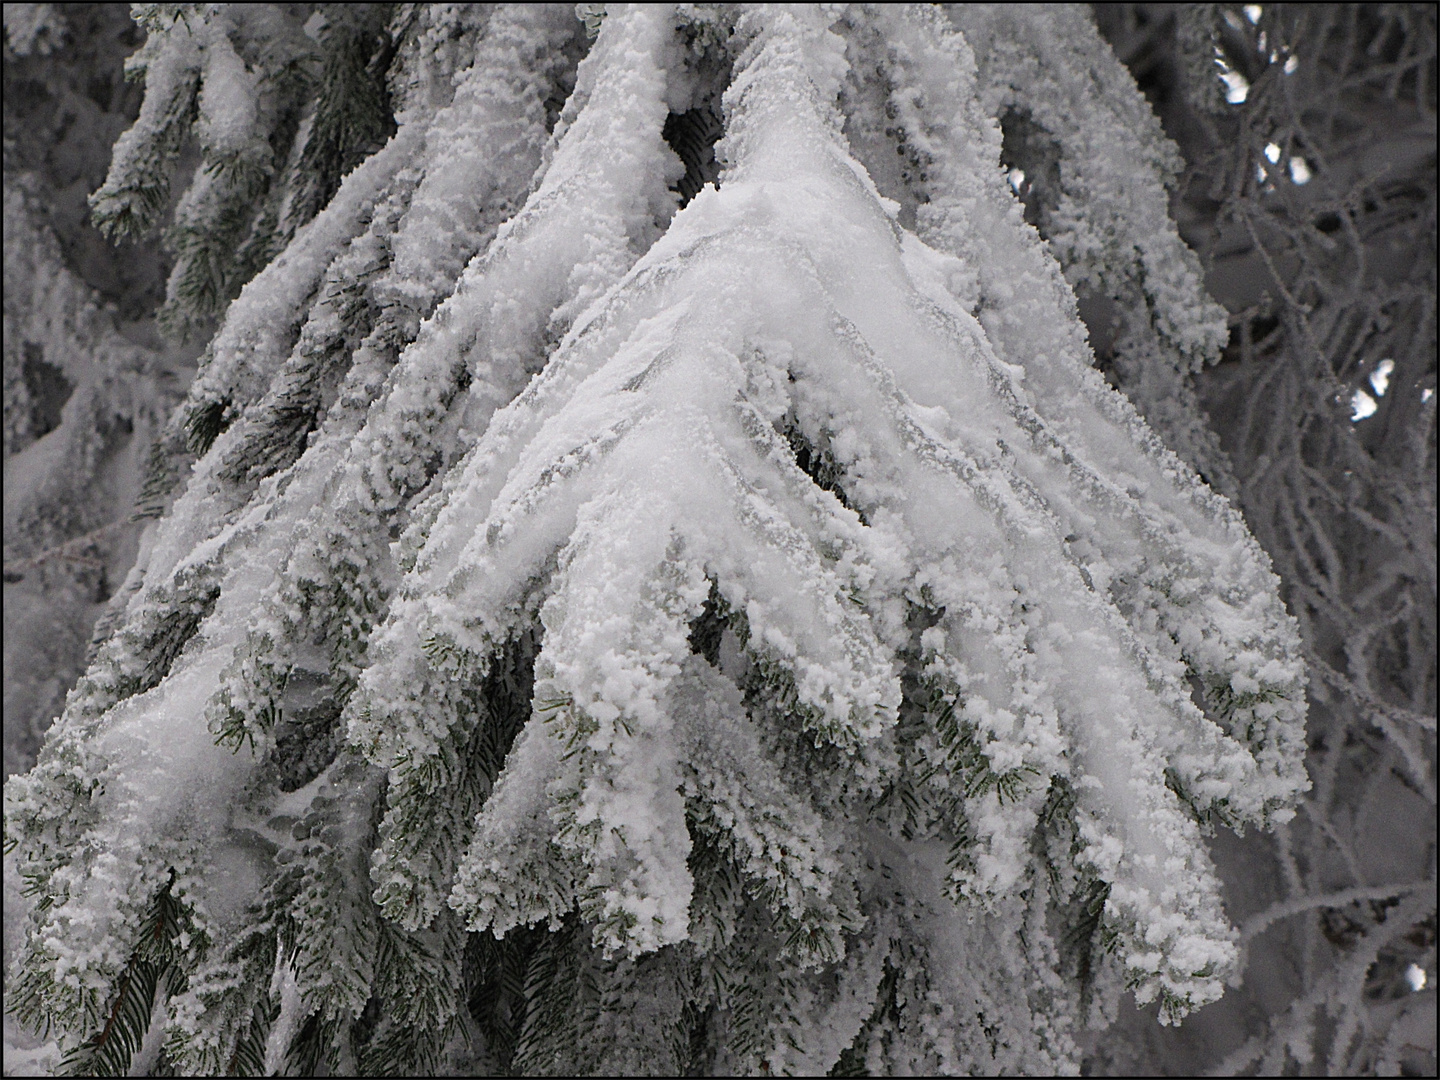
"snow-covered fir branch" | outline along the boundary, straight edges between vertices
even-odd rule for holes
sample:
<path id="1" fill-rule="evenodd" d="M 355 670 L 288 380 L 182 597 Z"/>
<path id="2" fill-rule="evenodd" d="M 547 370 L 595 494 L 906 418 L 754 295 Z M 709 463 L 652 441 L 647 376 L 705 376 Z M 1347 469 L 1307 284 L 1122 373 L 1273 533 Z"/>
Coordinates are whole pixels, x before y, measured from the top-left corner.
<path id="1" fill-rule="evenodd" d="M 158 442 L 143 549 L 97 653 L 31 771 L 6 782 L 6 857 L 35 897 L 7 1005 L 26 1024 L 53 1030 L 71 1068 L 124 1071 L 140 1049 L 182 1073 L 422 1074 L 469 1069 L 557 1073 L 1078 1072 L 1077 1032 L 1112 1015 L 1122 988 L 1172 1023 L 1220 995 L 1240 956 L 1204 836 L 1287 821 L 1304 789 L 1305 665 L 1268 560 L 1229 501 L 1201 481 L 1215 451 L 1179 386 L 1219 352 L 1225 325 L 1164 208 L 1176 156 L 1133 84 L 1080 10 L 814 5 L 435 5 L 323 5 L 303 24 L 291 5 L 140 5 L 146 102 L 92 204 L 101 227 L 122 235 L 158 225 L 187 138 L 202 162 L 170 214 L 172 326 L 218 324 L 191 389 Z M 1000 115 L 1020 105 L 1055 141 L 1066 179 L 1036 230 L 1000 161 Z M 1106 297 L 1123 315 L 1126 362 L 1155 372 L 1136 408 L 1093 368 L 1076 290 Z"/>

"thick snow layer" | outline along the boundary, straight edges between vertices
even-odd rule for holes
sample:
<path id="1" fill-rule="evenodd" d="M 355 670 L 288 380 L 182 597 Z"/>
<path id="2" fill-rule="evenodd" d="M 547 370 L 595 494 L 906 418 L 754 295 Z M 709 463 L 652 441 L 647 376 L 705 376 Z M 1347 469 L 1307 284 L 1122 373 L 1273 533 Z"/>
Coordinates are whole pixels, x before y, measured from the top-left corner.
<path id="1" fill-rule="evenodd" d="M 237 155 L 246 149 L 253 137 L 256 119 L 258 78 L 236 53 L 227 33 L 227 20 L 213 19 L 206 23 L 199 109 L 198 133 L 207 153 L 220 157 Z"/>

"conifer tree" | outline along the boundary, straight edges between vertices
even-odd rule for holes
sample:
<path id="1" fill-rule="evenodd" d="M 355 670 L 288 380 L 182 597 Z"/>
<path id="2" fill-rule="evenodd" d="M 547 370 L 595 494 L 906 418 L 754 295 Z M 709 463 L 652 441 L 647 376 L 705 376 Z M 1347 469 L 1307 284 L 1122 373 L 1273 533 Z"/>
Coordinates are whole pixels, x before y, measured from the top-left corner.
<path id="1" fill-rule="evenodd" d="M 142 512 L 157 515 L 99 648 L 33 770 L 6 783 L 6 862 L 36 898 L 6 1004 L 25 1024 L 54 1031 L 71 1073 L 239 1074 L 1077 1072 L 1076 1031 L 1106 1021 L 1123 986 L 1171 1022 L 1218 996 L 1238 957 L 1203 835 L 1286 820 L 1303 789 L 1304 668 L 1267 559 L 1230 503 L 1196 475 L 1218 459 L 1186 409 L 1184 373 L 1216 357 L 1225 326 L 1164 209 L 1174 150 L 1084 14 L 921 7 L 676 5 L 323 6 L 300 28 L 293 5 L 144 5 L 146 103 L 94 202 L 97 221 L 119 234 L 156 225 L 187 138 L 202 161 L 168 228 L 178 255 L 168 311 L 224 318 L 157 452 Z M 1001 164 L 1002 124 L 1020 105 L 1066 163 L 1037 233 Z M 1146 420 L 1092 368 L 1076 290 L 1115 305 Z"/>

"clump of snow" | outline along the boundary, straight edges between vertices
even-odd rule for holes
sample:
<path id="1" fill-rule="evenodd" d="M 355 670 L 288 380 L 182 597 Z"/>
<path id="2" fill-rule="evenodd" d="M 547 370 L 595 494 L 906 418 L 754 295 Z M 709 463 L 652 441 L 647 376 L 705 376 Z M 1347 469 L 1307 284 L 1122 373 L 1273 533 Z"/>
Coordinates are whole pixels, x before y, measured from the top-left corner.
<path id="1" fill-rule="evenodd" d="M 236 155 L 247 149 L 254 136 L 257 105 L 258 77 L 237 54 L 229 39 L 226 20 L 215 18 L 206 23 L 199 106 L 198 135 L 207 152 L 217 157 Z"/>

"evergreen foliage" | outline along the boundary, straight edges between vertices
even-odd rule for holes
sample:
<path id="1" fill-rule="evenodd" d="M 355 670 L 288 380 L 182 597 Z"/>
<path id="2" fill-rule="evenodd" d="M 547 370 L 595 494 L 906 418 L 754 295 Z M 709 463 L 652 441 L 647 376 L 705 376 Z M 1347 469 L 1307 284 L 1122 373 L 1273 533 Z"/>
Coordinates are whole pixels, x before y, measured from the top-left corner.
<path id="1" fill-rule="evenodd" d="M 159 448 L 146 506 L 159 514 L 105 639 L 32 772 L 6 783 L 6 851 L 37 897 L 9 996 L 21 1021 L 56 1031 L 71 1071 L 124 1072 L 153 1022 L 163 1025 L 161 1069 L 208 1074 L 585 1074 L 1078 1072 L 1077 1031 L 1112 1018 L 1122 987 L 1172 1022 L 1217 997 L 1239 961 L 1203 831 L 1286 822 L 1304 788 L 1304 666 L 1267 559 L 1236 512 L 1194 469 L 1224 471 L 1185 397 L 1159 404 L 1219 350 L 1225 325 L 1164 208 L 1175 157 L 1137 91 L 1081 12 L 905 7 L 681 5 L 324 5 L 304 24 L 293 5 L 141 5 L 147 100 L 94 201 L 97 220 L 118 236 L 154 227 L 192 125 L 202 161 L 168 228 L 178 259 L 164 318 L 179 330 L 224 317 Z M 1114 304 L 1154 431 L 1091 365 L 1076 292 Z M 1032 218 L 1001 170 L 1002 130 L 1052 132 L 1009 140 L 1016 155 L 1059 154 L 1059 188 Z"/>
<path id="2" fill-rule="evenodd" d="M 379 149 L 395 130 L 384 80 L 403 27 L 386 28 L 389 4 L 332 4 L 319 7 L 321 22 L 316 32 L 323 51 L 319 92 L 298 164 L 301 180 L 286 209 L 291 227 L 306 222 L 328 203 L 338 189 L 341 178 L 372 153 Z"/>

